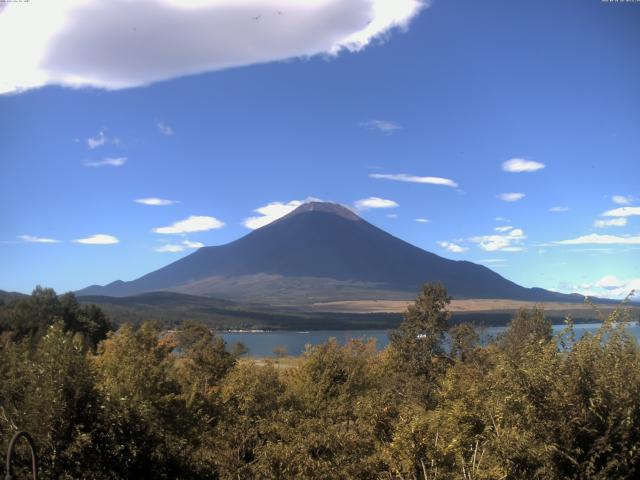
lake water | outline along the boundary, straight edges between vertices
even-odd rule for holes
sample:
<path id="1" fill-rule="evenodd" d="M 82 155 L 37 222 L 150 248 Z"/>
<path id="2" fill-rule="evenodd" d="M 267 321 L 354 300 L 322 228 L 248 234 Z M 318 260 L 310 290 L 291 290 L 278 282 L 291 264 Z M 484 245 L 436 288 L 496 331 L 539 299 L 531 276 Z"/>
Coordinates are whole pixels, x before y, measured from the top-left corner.
<path id="1" fill-rule="evenodd" d="M 341 344 L 345 344 L 349 339 L 376 339 L 377 347 L 382 350 L 388 343 L 388 330 L 353 330 L 349 331 L 335 330 L 328 330 L 324 331 L 305 331 L 301 332 L 289 331 L 257 332 L 232 332 L 218 333 L 229 345 L 241 341 L 249 350 L 249 355 L 253 357 L 270 357 L 275 356 L 273 352 L 276 347 L 284 347 L 289 355 L 299 355 L 303 353 L 307 344 L 316 345 L 321 344 L 332 338 L 336 338 Z M 593 323 L 587 324 L 577 324 L 573 326 L 578 338 L 588 331 L 596 331 L 601 324 Z M 507 327 L 490 327 L 484 329 L 483 338 L 493 338 Z M 627 330 L 640 340 L 640 326 L 634 323 L 628 325 Z M 562 325 L 554 325 L 553 329 L 556 333 L 565 327 Z"/>

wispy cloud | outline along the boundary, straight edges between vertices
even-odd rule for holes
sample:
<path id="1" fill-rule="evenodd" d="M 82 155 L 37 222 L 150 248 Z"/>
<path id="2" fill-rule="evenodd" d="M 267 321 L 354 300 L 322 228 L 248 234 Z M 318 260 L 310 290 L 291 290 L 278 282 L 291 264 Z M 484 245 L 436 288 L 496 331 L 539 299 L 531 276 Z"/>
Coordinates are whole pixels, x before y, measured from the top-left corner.
<path id="1" fill-rule="evenodd" d="M 399 204 L 393 200 L 385 199 L 377 197 L 370 197 L 363 199 L 357 200 L 354 204 L 358 210 L 377 209 L 395 208 L 399 206 Z"/>
<path id="2" fill-rule="evenodd" d="M 152 232 L 160 234 L 179 234 L 208 231 L 214 229 L 219 229 L 225 226 L 225 223 L 211 216 L 190 216 L 186 219 L 175 222 L 169 226 L 154 228 Z"/>
<path id="3" fill-rule="evenodd" d="M 597 228 L 616 227 L 622 227 L 627 225 L 627 218 L 623 217 L 619 218 L 615 218 L 608 220 L 603 220 L 599 219 L 594 221 L 593 226 Z"/>
<path id="4" fill-rule="evenodd" d="M 440 185 L 454 188 L 458 188 L 458 184 L 452 180 L 447 178 L 428 176 L 418 176 L 401 173 L 399 174 L 379 174 L 373 173 L 368 176 L 374 179 L 383 179 L 402 182 L 411 183 L 427 184 Z"/>
<path id="5" fill-rule="evenodd" d="M 361 122 L 359 126 L 372 130 L 376 130 L 382 132 L 386 134 L 390 134 L 402 128 L 399 124 L 393 122 L 382 120 L 370 120 L 365 122 Z"/>
<path id="6" fill-rule="evenodd" d="M 145 205 L 150 206 L 166 206 L 175 204 L 180 202 L 177 201 L 159 198 L 157 197 L 150 197 L 144 198 L 135 199 L 134 202 Z"/>
<path id="7" fill-rule="evenodd" d="M 58 0 L 54 2 L 35 2 L 28 8 L 18 5 L 8 5 L 0 17 L 0 45 L 20 45 L 20 48 L 3 48 L 0 52 L 0 65 L 4 66 L 0 81 L 0 93 L 13 92 L 54 84 L 72 87 L 88 86 L 109 89 L 119 89 L 140 86 L 181 76 L 242 66 L 317 55 L 334 56 L 342 51 L 357 52 L 371 44 L 387 39 L 394 30 L 407 28 L 411 21 L 430 2 L 418 0 L 350 0 L 328 1 L 270 0 L 239 1 L 235 0 L 148 0 L 144 1 Z M 39 28 L 23 28 L 36 24 Z"/>
<path id="8" fill-rule="evenodd" d="M 106 158 L 102 160 L 89 160 L 84 162 L 84 166 L 88 167 L 92 167 L 96 168 L 108 166 L 117 167 L 123 166 L 127 161 L 127 157 L 120 157 L 116 158 Z"/>
<path id="9" fill-rule="evenodd" d="M 431 221 L 429 219 L 423 218 L 416 218 L 415 221 L 419 223 L 430 223 Z"/>
<path id="10" fill-rule="evenodd" d="M 500 227 L 495 227 L 494 230 L 498 232 L 506 232 L 513 229 L 515 227 L 511 226 L 498 226 Z"/>
<path id="11" fill-rule="evenodd" d="M 115 244 L 119 243 L 119 239 L 114 236 L 106 234 L 95 234 L 88 237 L 79 239 L 73 240 L 73 242 L 82 244 L 95 245 L 106 245 Z"/>
<path id="12" fill-rule="evenodd" d="M 534 172 L 545 168 L 545 165 L 542 163 L 522 158 L 513 158 L 513 159 L 506 161 L 502 163 L 502 170 L 507 172 L 514 173 L 523 173 Z"/>
<path id="13" fill-rule="evenodd" d="M 100 131 L 98 135 L 96 137 L 88 138 L 87 140 L 87 144 L 89 148 L 93 150 L 94 149 L 99 147 L 103 145 L 107 142 L 107 138 L 104 133 L 103 131 Z"/>
<path id="14" fill-rule="evenodd" d="M 499 195 L 498 196 L 499 199 L 506 202 L 515 202 L 520 200 L 524 198 L 526 194 L 522 193 L 510 192 L 512 193 L 503 193 Z"/>
<path id="15" fill-rule="evenodd" d="M 640 215 L 640 207 L 622 207 L 606 211 L 601 216 L 610 217 L 624 217 L 635 216 Z"/>
<path id="16" fill-rule="evenodd" d="M 479 247 L 486 251 L 518 252 L 523 250 L 522 242 L 527 238 L 521 228 L 510 228 L 508 233 L 503 234 L 487 235 L 471 237 L 469 240 L 479 245 Z"/>
<path id="17" fill-rule="evenodd" d="M 153 249 L 157 252 L 162 253 L 176 253 L 184 251 L 188 249 L 197 249 L 205 246 L 200 242 L 194 242 L 187 240 L 177 244 L 165 244 Z"/>
<path id="18" fill-rule="evenodd" d="M 509 222 L 510 220 L 508 218 L 499 216 L 497 217 L 495 217 L 495 221 L 498 222 Z"/>
<path id="19" fill-rule="evenodd" d="M 276 201 L 255 209 L 252 211 L 259 214 L 259 215 L 246 218 L 243 222 L 244 226 L 252 230 L 260 228 L 288 214 L 304 203 L 312 201 L 319 201 L 320 199 L 309 197 L 304 200 L 294 200 L 287 202 L 282 202 Z"/>
<path id="20" fill-rule="evenodd" d="M 612 198 L 613 202 L 620 205 L 628 205 L 634 202 L 634 197 L 630 195 L 625 196 L 623 195 L 613 195 Z"/>
<path id="21" fill-rule="evenodd" d="M 438 245 L 439 245 L 443 248 L 453 253 L 462 253 L 468 250 L 468 247 L 464 247 L 452 242 L 440 241 L 439 240 Z"/>
<path id="22" fill-rule="evenodd" d="M 557 241 L 552 243 L 559 245 L 570 245 L 593 244 L 640 244 L 640 235 L 632 236 L 625 235 L 625 236 L 598 234 L 589 234 L 572 239 Z"/>
<path id="23" fill-rule="evenodd" d="M 563 206 L 554 206 L 549 209 L 550 212 L 559 213 L 565 212 L 569 211 L 569 207 Z"/>
<path id="24" fill-rule="evenodd" d="M 168 125 L 164 122 L 160 120 L 157 124 L 157 126 L 161 133 L 166 136 L 170 136 L 174 135 L 174 130 Z"/>
<path id="25" fill-rule="evenodd" d="M 60 240 L 58 240 L 50 238 L 40 237 L 29 235 L 21 235 L 17 238 L 19 238 L 26 242 L 31 243 L 43 243 L 45 244 L 60 243 Z"/>
<path id="26" fill-rule="evenodd" d="M 387 214 L 386 217 L 391 219 L 395 219 L 399 217 L 398 216 L 397 214 Z"/>
<path id="27" fill-rule="evenodd" d="M 505 261 L 504 259 L 496 258 L 492 258 L 488 259 L 477 260 L 473 263 L 487 264 L 491 265 L 504 263 Z"/>

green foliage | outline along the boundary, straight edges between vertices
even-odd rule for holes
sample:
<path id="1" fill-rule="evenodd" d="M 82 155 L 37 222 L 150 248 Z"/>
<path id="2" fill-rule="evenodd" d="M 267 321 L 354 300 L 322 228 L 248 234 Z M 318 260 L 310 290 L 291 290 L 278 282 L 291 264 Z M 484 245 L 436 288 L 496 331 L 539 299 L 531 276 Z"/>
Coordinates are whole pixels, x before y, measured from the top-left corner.
<path id="1" fill-rule="evenodd" d="M 89 460 L 93 455 L 95 447 L 92 441 L 93 429 L 97 422 L 98 408 L 98 397 L 94 387 L 94 377 L 87 358 L 85 345 L 79 336 L 64 331 L 62 321 L 49 326 L 34 348 L 26 341 L 19 343 L 5 343 L 0 351 L 0 371 L 2 378 L 0 396 L 0 444 L 5 452 L 9 438 L 18 430 L 27 430 L 37 439 L 37 447 L 41 460 L 42 474 L 47 478 L 57 478 L 67 476 L 71 478 L 91 478 L 82 474 L 86 464 L 80 459 Z"/>
<path id="2" fill-rule="evenodd" d="M 22 302 L 10 304 L 12 330 L 0 336 L 0 445 L 3 449 L 17 428 L 33 433 L 41 459 L 41 479 L 66 479 L 357 479 L 488 480 L 499 479 L 578 480 L 635 479 L 640 470 L 640 349 L 635 338 L 627 332 L 623 309 L 611 315 L 597 332 L 577 339 L 571 323 L 555 338 L 542 309 L 520 310 L 503 336 L 483 346 L 475 329 L 467 324 L 448 328 L 447 295 L 441 286 L 427 285 L 413 306 L 408 309 L 403 325 L 391 334 L 392 345 L 379 353 L 374 344 L 355 339 L 343 347 L 334 340 L 307 349 L 303 356 L 287 366 L 241 359 L 242 349 L 228 347 L 206 327 L 188 322 L 175 332 L 162 331 L 157 324 L 147 323 L 136 329 L 126 326 L 108 334 L 95 350 L 85 338 L 103 336 L 104 317 L 96 311 L 80 308 L 72 295 L 59 297 L 43 288 Z"/>
<path id="3" fill-rule="evenodd" d="M 68 293 L 58 297 L 53 289 L 37 286 L 30 296 L 17 298 L 6 305 L 0 305 L 0 333 L 4 330 L 10 331 L 16 339 L 29 338 L 36 341 L 43 336 L 49 327 L 57 321 L 61 321 L 65 330 L 82 334 L 85 340 L 93 347 L 100 341 L 106 338 L 107 333 L 112 329 L 111 322 L 101 309 L 94 305 L 81 306 L 73 293 Z"/>
<path id="4" fill-rule="evenodd" d="M 391 332 L 389 336 L 392 347 L 405 368 L 410 369 L 414 375 L 429 378 L 434 371 L 432 359 L 445 354 L 443 343 L 444 337 L 448 327 L 448 322 L 450 315 L 446 308 L 451 299 L 441 284 L 426 284 L 414 304 L 408 307 L 404 316 L 404 320 L 398 329 Z"/>
<path id="5" fill-rule="evenodd" d="M 448 364 L 449 360 L 447 356 L 444 341 L 449 325 L 450 314 L 446 308 L 451 300 L 442 284 L 425 284 L 422 291 L 413 305 L 409 306 L 404 315 L 404 320 L 396 330 L 392 330 L 389 335 L 391 350 L 391 368 L 395 370 L 401 378 L 401 382 L 411 388 L 414 394 L 421 396 L 424 402 L 431 402 L 433 398 L 433 391 L 438 380 Z"/>

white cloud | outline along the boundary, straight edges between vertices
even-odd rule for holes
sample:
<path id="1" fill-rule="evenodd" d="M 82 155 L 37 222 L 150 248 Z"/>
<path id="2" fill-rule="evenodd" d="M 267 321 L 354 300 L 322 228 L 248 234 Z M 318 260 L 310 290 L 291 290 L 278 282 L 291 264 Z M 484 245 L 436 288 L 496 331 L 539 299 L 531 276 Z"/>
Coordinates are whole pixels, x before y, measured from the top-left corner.
<path id="1" fill-rule="evenodd" d="M 640 215 L 640 207 L 622 207 L 610 210 L 603 213 L 602 216 L 609 217 L 624 217 Z"/>
<path id="2" fill-rule="evenodd" d="M 495 227 L 494 230 L 498 232 L 506 232 L 513 229 L 515 227 L 509 226 L 498 226 L 500 227 Z"/>
<path id="3" fill-rule="evenodd" d="M 369 174 L 369 178 L 382 179 L 411 183 L 430 184 L 448 186 L 448 187 L 457 188 L 458 184 L 450 179 L 440 177 L 424 176 L 418 176 L 401 173 L 402 174 Z"/>
<path id="4" fill-rule="evenodd" d="M 545 168 L 545 165 L 542 163 L 521 158 L 513 158 L 513 159 L 506 161 L 502 163 L 502 170 L 508 172 L 514 173 L 533 172 Z"/>
<path id="5" fill-rule="evenodd" d="M 388 134 L 390 134 L 402 128 L 399 124 L 388 121 L 382 120 L 371 120 L 369 121 L 363 122 L 359 125 L 368 129 L 375 130 Z"/>
<path id="6" fill-rule="evenodd" d="M 595 220 L 593 224 L 594 227 L 599 228 L 612 227 L 610 226 L 622 227 L 627 225 L 627 218 L 623 217 L 619 218 L 615 218 L 608 220 Z"/>
<path id="7" fill-rule="evenodd" d="M 200 248 L 204 246 L 204 244 L 200 242 L 195 242 L 187 240 L 186 240 L 182 242 L 183 245 L 189 248 L 195 249 Z"/>
<path id="8" fill-rule="evenodd" d="M 127 158 L 123 157 L 116 158 L 106 158 L 102 160 L 96 160 L 98 161 L 90 160 L 84 162 L 84 166 L 89 167 L 93 167 L 97 168 L 105 166 L 109 166 L 118 167 L 123 166 L 127 162 Z"/>
<path id="9" fill-rule="evenodd" d="M 484 251 L 495 251 L 518 252 L 523 250 L 521 243 L 527 238 L 522 229 L 510 227 L 508 233 L 500 234 L 488 235 L 471 237 L 469 240 L 479 245 Z"/>
<path id="10" fill-rule="evenodd" d="M 261 215 L 247 218 L 243 221 L 243 225 L 248 228 L 253 229 L 260 228 L 286 215 L 305 203 L 310 202 L 321 202 L 321 199 L 314 197 L 308 197 L 304 200 L 293 200 L 287 203 L 281 202 L 272 202 L 266 205 L 253 210 L 252 211 Z"/>
<path id="11" fill-rule="evenodd" d="M 175 204 L 179 202 L 171 200 L 166 199 L 162 199 L 157 197 L 149 197 L 147 198 L 143 198 L 135 199 L 134 202 L 145 205 L 150 206 L 165 206 Z"/>
<path id="12" fill-rule="evenodd" d="M 579 293 L 586 296 L 591 296 L 607 298 L 624 298 L 632 291 L 640 291 L 640 278 L 628 279 L 618 279 L 615 275 L 609 274 L 592 283 L 587 282 L 578 285 L 574 285 L 567 283 L 562 283 L 560 290 L 566 291 L 568 293 Z"/>
<path id="13" fill-rule="evenodd" d="M 119 243 L 119 239 L 114 236 L 106 234 L 95 234 L 85 238 L 73 240 L 76 243 L 94 245 L 106 245 L 115 244 Z"/>
<path id="14" fill-rule="evenodd" d="M 157 122 L 157 126 L 160 131 L 163 135 L 170 136 L 174 135 L 174 131 L 173 131 L 172 127 L 171 127 L 162 121 Z"/>
<path id="15" fill-rule="evenodd" d="M 506 202 L 513 202 L 518 201 L 525 197 L 525 194 L 521 193 L 517 193 L 513 192 L 514 193 L 503 193 L 498 196 L 499 199 Z"/>
<path id="16" fill-rule="evenodd" d="M 395 219 L 399 217 L 398 216 L 397 214 L 387 214 L 386 217 L 391 219 Z"/>
<path id="17" fill-rule="evenodd" d="M 563 206 L 554 206 L 549 209 L 550 212 L 559 213 L 565 212 L 569 211 L 569 207 Z"/>
<path id="18" fill-rule="evenodd" d="M 225 223 L 211 216 L 190 216 L 186 219 L 175 222 L 169 226 L 154 228 L 152 232 L 160 234 L 178 234 L 198 232 L 207 231 L 224 227 Z"/>
<path id="19" fill-rule="evenodd" d="M 511 221 L 507 218 L 503 217 L 498 216 L 500 217 L 495 217 L 495 221 L 498 222 L 506 222 Z"/>
<path id="20" fill-rule="evenodd" d="M 157 252 L 164 253 L 176 253 L 184 251 L 188 249 L 196 249 L 200 248 L 204 246 L 204 244 L 200 242 L 194 242 L 186 240 L 178 244 L 165 244 L 153 249 Z"/>
<path id="21" fill-rule="evenodd" d="M 87 139 L 87 144 L 90 149 L 94 149 L 106 143 L 107 139 L 103 131 L 100 131 L 98 135 L 96 137 L 90 138 Z M 2 93 L 1 90 L 0 93 Z"/>
<path id="22" fill-rule="evenodd" d="M 55 243 L 59 243 L 60 241 L 55 239 L 40 237 L 29 235 L 21 235 L 17 238 L 19 238 L 26 242 L 31 243 L 44 243 L 48 244 Z"/>
<path id="23" fill-rule="evenodd" d="M 599 279 L 595 284 L 595 286 L 603 288 L 610 290 L 619 288 L 625 283 L 618 279 L 613 275 L 607 275 Z"/>
<path id="24" fill-rule="evenodd" d="M 68 0 L 30 2 L 27 7 L 18 3 L 7 3 L 0 17 L 0 63 L 3 67 L 0 83 L 0 93 L 14 92 L 51 84 L 75 87 L 88 86 L 110 89 L 134 87 L 181 76 L 241 66 L 323 54 L 336 55 L 342 51 L 357 52 L 376 40 L 384 40 L 394 28 L 405 29 L 413 18 L 428 4 L 426 0 L 256 0 Z"/>
<path id="25" fill-rule="evenodd" d="M 378 198 L 380 197 L 370 197 L 363 199 L 357 200 L 355 203 L 355 207 L 359 210 L 375 209 L 386 208 L 395 208 L 399 206 L 399 204 L 393 200 Z"/>
<path id="26" fill-rule="evenodd" d="M 634 236 L 621 236 L 613 235 L 589 234 L 573 239 L 557 241 L 552 243 L 559 245 L 569 245 L 592 244 L 640 244 L 640 235 Z"/>
<path id="27" fill-rule="evenodd" d="M 468 250 L 468 248 L 466 247 L 461 246 L 455 243 L 449 242 L 441 241 L 436 243 L 441 246 L 441 247 L 453 253 L 462 253 Z"/>
<path id="28" fill-rule="evenodd" d="M 634 199 L 635 198 L 630 195 L 625 196 L 623 195 L 613 195 L 612 198 L 613 202 L 620 205 L 627 205 L 631 204 L 634 200 Z"/>
<path id="29" fill-rule="evenodd" d="M 246 218 L 243 223 L 245 227 L 252 229 L 258 229 L 288 214 L 304 203 L 304 201 L 294 200 L 287 203 L 279 202 L 272 202 L 262 207 L 252 210 L 261 215 Z"/>
<path id="30" fill-rule="evenodd" d="M 419 223 L 430 223 L 431 221 L 429 219 L 423 218 L 416 218 L 415 221 Z"/>

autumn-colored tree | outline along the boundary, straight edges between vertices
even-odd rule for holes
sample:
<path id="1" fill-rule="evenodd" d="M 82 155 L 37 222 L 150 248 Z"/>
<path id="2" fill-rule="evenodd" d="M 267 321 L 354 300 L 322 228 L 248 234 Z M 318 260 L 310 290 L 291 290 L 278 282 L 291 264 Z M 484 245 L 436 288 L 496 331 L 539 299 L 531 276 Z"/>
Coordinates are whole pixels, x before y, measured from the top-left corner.
<path id="1" fill-rule="evenodd" d="M 159 324 L 146 323 L 137 329 L 124 325 L 94 348 L 93 343 L 104 335 L 105 318 L 99 311 L 80 306 L 73 295 L 56 296 L 52 290 L 37 289 L 31 297 L 1 307 L 15 323 L 0 336 L 0 447 L 5 448 L 12 434 L 20 428 L 33 433 L 41 460 L 40 479 L 267 479 L 384 479 L 491 480 L 495 479 L 574 480 L 635 479 L 640 471 L 640 350 L 637 339 L 628 332 L 623 308 L 608 316 L 596 332 L 577 336 L 570 322 L 556 337 L 541 307 L 519 311 L 504 334 L 483 345 L 472 325 L 448 326 L 448 295 L 441 285 L 426 285 L 414 305 L 408 307 L 403 324 L 391 334 L 391 346 L 378 352 L 374 343 L 356 339 L 342 346 L 335 339 L 312 347 L 285 369 L 276 369 L 270 360 L 239 359 L 242 350 L 230 349 L 205 326 L 186 323 L 176 331 L 164 331 Z"/>

